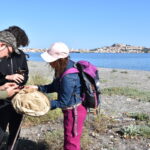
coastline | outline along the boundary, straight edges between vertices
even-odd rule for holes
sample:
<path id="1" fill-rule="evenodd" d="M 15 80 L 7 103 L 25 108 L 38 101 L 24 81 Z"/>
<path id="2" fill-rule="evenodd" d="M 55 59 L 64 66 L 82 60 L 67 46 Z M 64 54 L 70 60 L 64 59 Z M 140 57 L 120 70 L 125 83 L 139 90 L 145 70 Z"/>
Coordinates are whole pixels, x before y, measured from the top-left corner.
<path id="1" fill-rule="evenodd" d="M 81 53 L 88 53 L 86 52 L 91 53 L 150 53 L 150 48 L 149 48 L 142 46 L 137 46 L 125 44 L 119 43 L 114 43 L 113 45 L 101 47 L 92 49 L 75 49 L 71 48 L 70 51 L 70 52 Z M 43 49 L 31 48 L 27 48 L 29 49 L 24 49 L 24 51 L 29 52 L 43 52 L 48 49 Z"/>

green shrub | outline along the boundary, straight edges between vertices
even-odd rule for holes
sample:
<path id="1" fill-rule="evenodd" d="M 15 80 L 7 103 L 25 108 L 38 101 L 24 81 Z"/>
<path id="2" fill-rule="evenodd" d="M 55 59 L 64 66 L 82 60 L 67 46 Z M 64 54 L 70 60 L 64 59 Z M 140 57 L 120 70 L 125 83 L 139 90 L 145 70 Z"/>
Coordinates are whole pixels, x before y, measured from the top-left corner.
<path id="1" fill-rule="evenodd" d="M 142 125 L 132 125 L 125 127 L 121 128 L 121 130 L 120 130 L 124 137 L 129 136 L 129 137 L 136 136 L 142 136 L 148 138 L 150 138 L 150 126 Z"/>
<path id="2" fill-rule="evenodd" d="M 107 130 L 109 125 L 113 123 L 115 123 L 113 119 L 103 114 L 97 114 L 99 115 L 95 115 L 92 119 L 92 116 L 89 116 L 90 119 L 86 121 L 86 124 L 85 125 L 87 129 L 91 129 L 93 131 L 97 133 L 103 133 L 107 131 L 105 130 Z"/>
<path id="3" fill-rule="evenodd" d="M 121 71 L 120 73 L 128 74 L 127 73 L 129 72 L 125 71 Z"/>
<path id="4" fill-rule="evenodd" d="M 132 125 L 125 127 L 121 128 L 121 133 L 122 133 L 124 137 L 129 136 L 135 136 L 140 135 L 140 131 L 138 127 L 134 125 Z"/>
<path id="5" fill-rule="evenodd" d="M 118 70 L 114 69 L 110 72 L 112 73 L 117 72 L 117 71 Z"/>
<path id="6" fill-rule="evenodd" d="M 146 101 L 150 102 L 150 92 L 140 91 L 136 89 L 125 87 L 112 87 L 110 88 L 106 88 L 102 89 L 102 94 L 107 95 L 111 95 L 109 96 L 114 95 L 122 95 L 132 98 L 139 100 Z"/>
<path id="7" fill-rule="evenodd" d="M 149 115 L 144 113 L 128 113 L 127 116 L 133 118 L 135 118 L 137 120 L 144 121 L 148 121 L 149 119 Z"/>
<path id="8" fill-rule="evenodd" d="M 61 109 L 57 109 L 55 110 L 49 111 L 46 115 L 38 117 L 26 116 L 24 122 L 24 124 L 22 125 L 27 126 L 32 126 L 40 124 L 49 122 L 53 122 L 57 120 L 62 117 L 62 113 Z"/>
<path id="9" fill-rule="evenodd" d="M 106 83 L 108 81 L 106 80 L 100 80 L 100 83 Z"/>

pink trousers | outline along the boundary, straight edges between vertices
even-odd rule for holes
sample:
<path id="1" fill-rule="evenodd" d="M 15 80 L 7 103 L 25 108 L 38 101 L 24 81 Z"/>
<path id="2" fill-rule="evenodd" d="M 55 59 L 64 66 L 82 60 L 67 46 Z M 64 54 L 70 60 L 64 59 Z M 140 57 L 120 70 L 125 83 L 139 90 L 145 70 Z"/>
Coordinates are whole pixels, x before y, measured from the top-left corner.
<path id="1" fill-rule="evenodd" d="M 84 126 L 84 121 L 86 117 L 87 111 L 87 110 L 82 104 L 73 109 L 63 110 L 64 118 L 64 150 L 80 150 L 80 139 L 82 134 L 83 124 Z"/>

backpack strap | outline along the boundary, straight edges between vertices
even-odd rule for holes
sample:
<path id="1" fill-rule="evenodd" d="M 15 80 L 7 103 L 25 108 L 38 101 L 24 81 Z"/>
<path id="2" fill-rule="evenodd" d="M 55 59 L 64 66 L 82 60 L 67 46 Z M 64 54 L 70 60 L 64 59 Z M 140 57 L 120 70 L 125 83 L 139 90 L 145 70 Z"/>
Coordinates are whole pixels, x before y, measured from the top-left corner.
<path id="1" fill-rule="evenodd" d="M 67 70 L 62 74 L 61 79 L 66 75 L 68 74 L 75 73 L 79 73 L 78 69 L 73 67 L 71 68 L 70 68 Z"/>

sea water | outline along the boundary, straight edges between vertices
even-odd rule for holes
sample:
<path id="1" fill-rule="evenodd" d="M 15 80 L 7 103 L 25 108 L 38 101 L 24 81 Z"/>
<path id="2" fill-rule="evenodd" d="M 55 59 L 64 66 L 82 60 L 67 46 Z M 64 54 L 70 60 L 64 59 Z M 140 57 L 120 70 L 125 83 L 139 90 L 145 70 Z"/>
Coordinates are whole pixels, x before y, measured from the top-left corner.
<path id="1" fill-rule="evenodd" d="M 89 61 L 98 67 L 106 68 L 121 69 L 139 70 L 141 70 L 150 71 L 150 53 L 71 53 L 70 56 L 72 60 L 76 61 L 81 60 L 85 60 Z M 40 56 L 41 53 L 37 52 L 36 53 L 30 52 L 28 53 L 30 57 L 29 56 L 28 60 L 35 61 L 43 61 L 41 57 Z"/>

